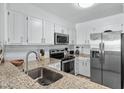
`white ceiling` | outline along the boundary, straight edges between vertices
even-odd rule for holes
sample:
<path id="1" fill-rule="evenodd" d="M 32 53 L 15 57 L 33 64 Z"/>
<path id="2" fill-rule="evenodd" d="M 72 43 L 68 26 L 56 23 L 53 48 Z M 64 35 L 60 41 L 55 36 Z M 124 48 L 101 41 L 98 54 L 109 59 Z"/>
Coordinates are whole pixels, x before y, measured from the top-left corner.
<path id="1" fill-rule="evenodd" d="M 41 8 L 42 9 L 49 12 L 54 14 L 68 21 L 75 23 L 79 23 L 95 19 L 108 16 L 116 14 L 123 12 L 123 4 L 117 3 L 100 3 L 102 4 L 98 3 L 96 4 L 91 7 L 83 9 L 75 6 L 74 4 L 70 3 L 37 3 L 39 4 L 35 3 L 34 5 Z"/>

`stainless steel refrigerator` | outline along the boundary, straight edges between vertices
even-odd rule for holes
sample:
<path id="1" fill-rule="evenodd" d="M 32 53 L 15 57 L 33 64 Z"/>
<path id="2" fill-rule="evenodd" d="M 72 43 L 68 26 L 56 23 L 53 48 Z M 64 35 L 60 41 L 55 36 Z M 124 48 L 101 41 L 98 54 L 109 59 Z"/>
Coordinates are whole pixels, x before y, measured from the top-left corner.
<path id="1" fill-rule="evenodd" d="M 124 56 L 123 52 L 124 48 L 123 49 L 124 42 L 123 44 L 124 39 L 124 35 L 120 32 L 122 31 L 118 31 L 114 32 L 110 32 L 98 33 L 94 33 L 90 35 L 91 43 L 91 55 L 90 53 L 91 61 L 91 81 L 93 81 L 100 84 L 104 85 L 111 88 L 123 88 L 123 60 Z"/>

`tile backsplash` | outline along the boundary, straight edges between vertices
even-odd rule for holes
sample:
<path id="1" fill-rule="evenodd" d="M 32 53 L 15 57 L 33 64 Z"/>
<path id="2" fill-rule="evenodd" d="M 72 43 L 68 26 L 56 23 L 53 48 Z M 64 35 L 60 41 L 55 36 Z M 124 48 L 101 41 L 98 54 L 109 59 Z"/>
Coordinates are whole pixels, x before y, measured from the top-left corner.
<path id="1" fill-rule="evenodd" d="M 76 45 L 75 48 L 76 49 L 76 46 L 78 46 L 79 48 L 80 53 L 89 54 L 90 54 L 90 45 L 80 45 Z"/>
<path id="2" fill-rule="evenodd" d="M 49 50 L 52 49 L 65 49 L 63 48 L 67 47 L 71 50 L 75 50 L 76 48 L 74 47 L 79 46 L 80 53 L 90 54 L 90 45 L 74 45 L 76 46 L 72 45 L 6 45 L 5 48 L 5 55 L 4 53 L 5 57 L 5 60 L 21 59 L 24 59 L 25 60 L 27 52 L 33 50 L 38 52 L 41 50 L 39 49 L 44 49 L 45 53 L 45 58 L 49 58 Z M 36 55 L 32 54 L 29 56 L 29 60 L 35 60 L 35 56 Z"/>
<path id="3" fill-rule="evenodd" d="M 52 49 L 63 49 L 61 48 L 65 49 L 63 48 L 68 47 L 70 49 L 74 49 L 74 46 L 72 45 L 50 45 L 52 46 L 44 45 L 26 45 L 28 46 L 24 45 L 19 45 L 21 46 L 17 45 L 8 45 L 6 46 L 5 47 L 5 60 L 7 60 L 20 59 L 20 58 L 25 60 L 27 52 L 33 50 L 39 52 L 40 49 L 44 49 L 45 53 L 45 58 L 49 58 L 49 50 Z M 36 55 L 32 54 L 29 56 L 29 60 L 35 60 L 35 56 Z"/>

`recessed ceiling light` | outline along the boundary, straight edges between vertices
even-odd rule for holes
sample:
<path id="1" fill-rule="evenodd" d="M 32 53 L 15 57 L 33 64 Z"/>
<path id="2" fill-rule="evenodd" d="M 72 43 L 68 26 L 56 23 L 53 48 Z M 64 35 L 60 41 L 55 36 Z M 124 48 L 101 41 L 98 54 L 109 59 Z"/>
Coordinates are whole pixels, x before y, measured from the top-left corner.
<path id="1" fill-rule="evenodd" d="M 94 3 L 78 3 L 78 6 L 82 8 L 86 8 L 90 7 L 94 5 Z"/>

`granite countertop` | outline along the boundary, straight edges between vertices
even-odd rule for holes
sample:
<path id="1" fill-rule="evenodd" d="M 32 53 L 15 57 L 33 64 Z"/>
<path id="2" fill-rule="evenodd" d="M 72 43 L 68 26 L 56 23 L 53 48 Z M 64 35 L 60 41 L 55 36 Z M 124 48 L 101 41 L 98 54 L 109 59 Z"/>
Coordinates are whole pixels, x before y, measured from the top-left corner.
<path id="1" fill-rule="evenodd" d="M 77 60 L 89 60 L 89 61 L 86 62 L 90 62 L 90 58 L 90 54 L 80 54 L 79 56 L 75 56 Z M 76 62 L 77 62 L 77 61 L 76 60 Z"/>
<path id="2" fill-rule="evenodd" d="M 90 58 L 90 54 L 86 54 L 83 53 L 79 54 L 79 57 Z"/>
<path id="3" fill-rule="evenodd" d="M 48 64 L 56 63 L 57 62 L 61 62 L 58 60 L 54 59 L 50 59 L 48 58 L 41 62 L 34 62 L 36 61 L 29 62 L 30 64 L 29 63 L 29 68 L 31 69 L 39 67 L 43 67 L 54 71 L 59 73 L 63 75 L 63 76 L 64 77 L 59 80 L 47 86 L 43 86 L 38 83 L 31 78 L 23 72 L 21 70 L 22 68 L 19 69 L 13 65 L 9 62 L 6 62 L 2 64 L 0 64 L 0 88 L 5 88 L 12 89 L 10 88 L 23 89 L 108 89 L 108 87 L 103 86 L 99 84 L 92 82 L 89 80 L 75 76 L 61 71 L 56 70 L 52 68 L 48 67 Z"/>
<path id="4" fill-rule="evenodd" d="M 0 64 L 0 88 L 5 89 L 5 88 L 10 89 L 14 89 L 12 88 L 17 89 L 30 89 L 33 88 L 31 89 L 36 88 L 42 88 L 42 86 L 41 86 L 37 83 L 33 81 L 35 80 L 33 80 L 28 76 L 22 72 L 20 72 L 20 70 L 9 62 L 4 62 L 6 63 Z"/>

